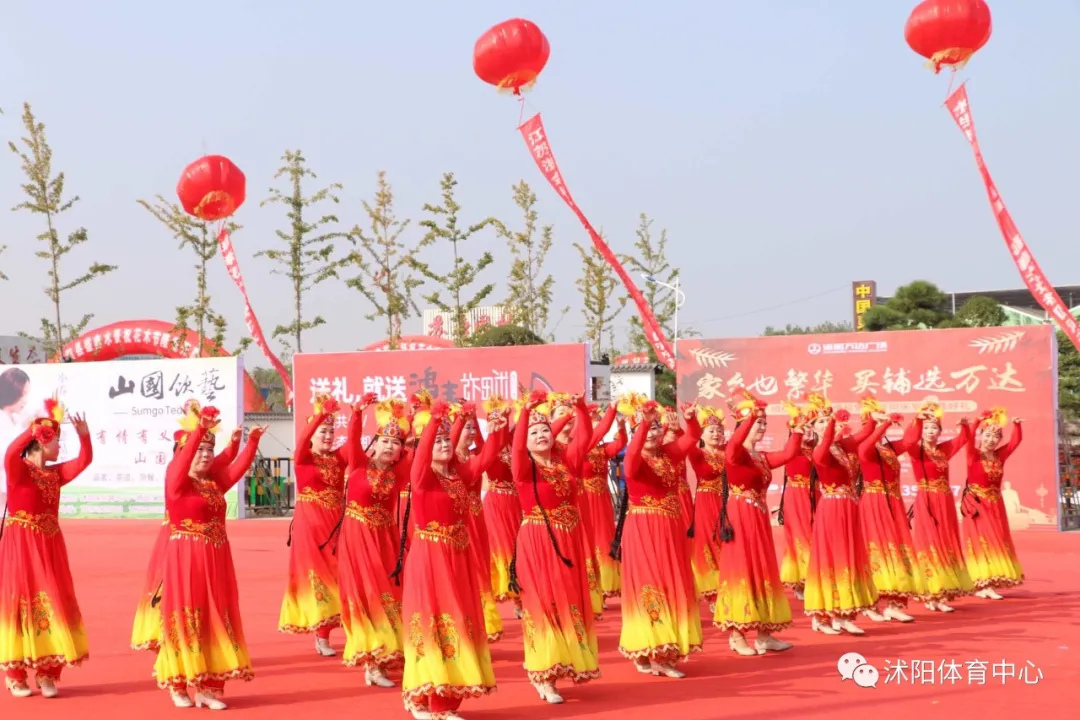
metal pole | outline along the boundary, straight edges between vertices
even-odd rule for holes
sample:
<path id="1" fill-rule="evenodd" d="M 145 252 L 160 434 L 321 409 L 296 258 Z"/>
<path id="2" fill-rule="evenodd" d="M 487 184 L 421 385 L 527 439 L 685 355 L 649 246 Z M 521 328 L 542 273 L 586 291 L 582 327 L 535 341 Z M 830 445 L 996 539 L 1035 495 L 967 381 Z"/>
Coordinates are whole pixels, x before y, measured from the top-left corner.
<path id="1" fill-rule="evenodd" d="M 673 345 L 674 361 L 676 366 L 675 371 L 677 376 L 678 351 L 677 353 L 678 333 L 679 328 L 678 325 L 679 310 L 681 305 L 681 292 L 679 288 L 680 282 L 680 276 L 676 273 L 674 287 L 676 304 L 673 321 Z"/>

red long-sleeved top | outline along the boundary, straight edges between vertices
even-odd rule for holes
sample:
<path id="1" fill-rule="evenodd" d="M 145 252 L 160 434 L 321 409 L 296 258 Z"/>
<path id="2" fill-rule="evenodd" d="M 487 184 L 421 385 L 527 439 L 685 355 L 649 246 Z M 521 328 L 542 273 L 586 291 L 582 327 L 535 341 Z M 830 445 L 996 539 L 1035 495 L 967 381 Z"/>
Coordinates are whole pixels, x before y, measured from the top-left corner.
<path id="1" fill-rule="evenodd" d="M 802 437 L 794 432 L 790 435 L 783 449 L 778 452 L 762 452 L 749 450 L 744 446 L 755 423 L 749 420 L 743 420 L 736 428 L 726 444 L 725 453 L 726 470 L 730 497 L 743 497 L 746 501 L 768 513 L 765 496 L 772 480 L 772 470 L 787 464 L 798 454 Z"/>
<path id="2" fill-rule="evenodd" d="M 29 427 L 8 446 L 5 457 L 6 484 L 8 515 L 6 523 L 19 526 L 47 535 L 53 535 L 59 532 L 58 514 L 61 488 L 71 482 L 89 466 L 93 459 L 92 441 L 88 434 L 79 433 L 80 449 L 77 457 L 68 461 L 40 468 L 20 456 L 33 439 L 32 431 Z"/>
<path id="3" fill-rule="evenodd" d="M 305 428 L 294 453 L 294 471 L 296 478 L 296 502 L 312 502 L 331 510 L 340 510 L 343 503 L 344 483 L 351 459 L 364 454 L 361 436 L 353 430 L 353 425 L 361 423 L 361 413 L 353 412 L 350 417 L 346 445 L 325 454 L 315 454 L 311 448 L 311 441 L 315 433 L 329 415 L 324 413 L 314 416 Z"/>
<path id="4" fill-rule="evenodd" d="M 626 451 L 624 458 L 625 478 L 629 500 L 629 512 L 658 512 L 673 518 L 681 518 L 681 506 L 678 498 L 680 467 L 685 474 L 685 461 L 689 452 L 700 440 L 702 429 L 696 417 L 690 417 L 685 432 L 674 441 L 661 446 L 658 452 L 651 455 L 645 454 L 644 448 L 649 428 L 643 424 L 635 430 Z"/>
<path id="5" fill-rule="evenodd" d="M 949 462 L 963 447 L 969 441 L 963 425 L 959 435 L 952 439 L 929 446 L 921 440 L 923 421 L 917 416 L 905 431 L 903 442 L 910 458 L 919 489 L 953 492 L 949 486 Z"/>
<path id="6" fill-rule="evenodd" d="M 702 449 L 696 445 L 689 450 L 688 459 L 693 470 L 697 481 L 697 492 L 715 493 L 719 495 L 722 491 L 722 479 L 726 463 L 726 450 L 714 451 L 707 448 Z"/>
<path id="7" fill-rule="evenodd" d="M 407 486 L 409 468 L 408 459 L 403 449 L 397 462 L 386 468 L 376 467 L 363 449 L 362 442 L 364 421 L 361 413 L 354 413 L 348 426 L 346 448 L 349 458 L 349 473 L 345 501 L 345 514 L 372 527 L 392 527 L 395 523 L 395 514 L 399 492 Z"/>
<path id="8" fill-rule="evenodd" d="M 593 435 L 587 407 L 580 401 L 574 408 L 578 428 L 587 428 L 587 432 L 574 432 L 569 445 L 554 445 L 550 457 L 550 464 L 543 465 L 534 461 L 527 448 L 527 439 L 529 428 L 527 413 L 523 411 L 521 420 L 515 425 L 511 454 L 511 465 L 514 481 L 523 510 L 523 522 L 544 522 L 541 507 L 553 524 L 571 528 L 576 525 L 580 518 L 576 503 L 578 491 L 576 479 L 580 474 Z M 553 436 L 558 437 L 553 426 Z"/>
<path id="9" fill-rule="evenodd" d="M 625 430 L 621 425 L 614 440 L 604 443 L 603 441 L 614 422 L 617 411 L 616 406 L 612 403 L 596 427 L 592 429 L 591 444 L 584 461 L 581 481 L 583 489 L 593 492 L 607 492 L 608 484 L 608 468 L 610 460 L 616 457 L 628 443 Z"/>
<path id="10" fill-rule="evenodd" d="M 969 490 L 978 497 L 991 496 L 999 494 L 1003 476 L 1004 463 L 1019 446 L 1023 440 L 1021 424 L 1013 422 L 1008 442 L 987 455 L 974 446 L 971 428 L 963 425 L 962 432 L 966 437 L 968 468 L 967 482 Z"/>
<path id="11" fill-rule="evenodd" d="M 812 460 L 818 475 L 819 485 L 823 496 L 846 496 L 854 498 L 854 483 L 857 467 L 850 450 L 841 443 L 836 441 L 836 422 L 834 418 L 830 418 L 820 441 L 812 453 Z M 873 425 L 867 424 L 871 433 Z"/>
<path id="12" fill-rule="evenodd" d="M 191 467 L 200 444 L 207 431 L 200 425 L 189 436 L 183 448 L 177 453 L 176 460 L 168 469 L 166 480 L 166 511 L 170 521 L 171 539 L 192 539 L 218 546 L 226 542 L 225 524 L 227 504 L 224 496 L 244 475 L 254 460 L 260 435 L 254 432 L 231 465 L 212 465 L 204 478 L 191 477 Z"/>
<path id="13" fill-rule="evenodd" d="M 470 509 L 470 492 L 480 486 L 482 475 L 496 458 L 498 443 L 486 443 L 480 455 L 464 463 L 453 456 L 448 462 L 446 475 L 438 475 L 432 467 L 433 450 L 441 419 L 433 417 L 424 429 L 416 448 L 411 467 L 411 516 L 414 528 L 414 539 L 449 543 L 457 549 L 467 549 L 469 535 L 465 521 Z M 459 438 L 461 429 L 455 428 Z M 455 426 L 462 422 L 460 416 Z"/>
<path id="14" fill-rule="evenodd" d="M 879 445 L 892 425 L 892 421 L 881 421 L 874 429 L 867 438 L 860 443 L 858 450 L 858 457 L 863 478 L 863 493 L 884 493 L 891 497 L 898 498 L 902 497 L 900 486 L 901 467 L 898 458 L 910 449 L 905 438 L 889 445 Z"/>

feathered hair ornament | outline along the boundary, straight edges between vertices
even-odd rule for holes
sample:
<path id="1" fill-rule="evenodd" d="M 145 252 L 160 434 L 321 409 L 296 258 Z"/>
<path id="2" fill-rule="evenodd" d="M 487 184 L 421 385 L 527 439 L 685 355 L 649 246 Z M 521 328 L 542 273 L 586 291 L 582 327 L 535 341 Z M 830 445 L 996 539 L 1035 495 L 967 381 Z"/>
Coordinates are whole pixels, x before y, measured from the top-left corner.
<path id="1" fill-rule="evenodd" d="M 833 417 L 837 423 L 847 423 L 851 417 L 851 413 L 847 409 L 841 408 L 833 412 Z"/>
<path id="2" fill-rule="evenodd" d="M 200 422 L 201 405 L 196 399 L 190 399 L 184 403 L 182 415 L 179 421 L 181 429 L 174 434 L 174 442 L 179 447 L 183 447 L 189 435 L 199 426 Z"/>
<path id="3" fill-rule="evenodd" d="M 215 436 L 220 428 L 220 410 L 213 406 L 207 406 L 199 409 L 199 418 L 200 424 L 204 425 L 207 429 L 206 433 L 203 437 L 201 444 L 207 444 L 214 445 L 215 441 Z"/>
<path id="4" fill-rule="evenodd" d="M 643 420 L 645 407 L 651 402 L 645 395 L 638 393 L 631 392 L 625 394 L 617 400 L 616 408 L 618 413 L 626 418 L 632 427 L 637 427 Z"/>
<path id="5" fill-rule="evenodd" d="M 740 387 L 733 393 L 729 403 L 733 411 L 733 417 L 739 422 L 746 419 L 764 417 L 767 405 L 765 402 L 757 398 L 748 390 L 744 387 Z"/>
<path id="6" fill-rule="evenodd" d="M 830 401 L 823 395 L 819 393 L 810 393 L 807 399 L 808 418 L 812 420 L 822 417 L 827 417 L 833 414 L 833 408 Z"/>
<path id="7" fill-rule="evenodd" d="M 979 418 L 978 427 L 985 433 L 987 432 L 1000 434 L 1008 421 L 1008 417 L 1005 408 L 1001 407 L 995 407 L 990 410 L 982 413 Z"/>
<path id="8" fill-rule="evenodd" d="M 65 417 L 65 408 L 56 396 L 44 400 L 44 414 L 33 421 L 30 426 L 32 438 L 42 445 L 48 444 L 58 436 L 60 431 L 60 426 Z"/>
<path id="9" fill-rule="evenodd" d="M 486 418 L 491 421 L 505 410 L 509 405 L 508 401 L 497 394 L 489 395 L 483 402 L 482 407 Z"/>
<path id="10" fill-rule="evenodd" d="M 471 416 L 475 416 L 475 403 L 468 401 L 463 401 L 461 402 L 451 404 L 449 410 L 449 416 L 452 421 L 456 421 L 460 415 Z"/>
<path id="11" fill-rule="evenodd" d="M 707 406 L 698 406 L 696 409 L 696 414 L 699 425 L 703 428 L 713 425 L 723 427 L 724 421 L 724 412 L 718 408 Z"/>
<path id="12" fill-rule="evenodd" d="M 546 391 L 538 389 L 532 391 L 529 395 L 527 404 L 539 403 L 530 413 L 527 422 L 529 427 L 539 424 L 550 424 L 551 416 L 553 411 L 552 396 Z"/>
<path id="13" fill-rule="evenodd" d="M 872 395 L 865 395 L 860 402 L 860 415 L 864 418 L 876 413 L 884 413 L 886 408 Z"/>
<path id="14" fill-rule="evenodd" d="M 553 413 L 560 408 L 573 409 L 572 395 L 565 393 L 550 393 L 547 397 L 548 403 L 550 406 L 552 414 Z"/>
<path id="15" fill-rule="evenodd" d="M 375 435 L 396 438 L 403 441 L 407 437 L 409 429 L 409 422 L 407 409 L 403 401 L 396 399 L 387 399 L 374 404 L 374 412 L 376 423 Z"/>
<path id="16" fill-rule="evenodd" d="M 340 411 L 340 404 L 331 396 L 324 394 L 319 394 L 314 397 L 313 404 L 313 415 L 307 419 L 308 423 L 314 422 L 315 418 L 321 415 L 326 415 L 322 423 L 333 425 L 334 421 L 334 415 Z"/>
<path id="17" fill-rule="evenodd" d="M 806 422 L 803 412 L 798 406 L 790 401 L 785 399 L 782 403 L 783 408 L 789 417 L 789 427 L 792 428 L 798 427 Z"/>
<path id="18" fill-rule="evenodd" d="M 944 416 L 944 411 L 940 404 L 933 399 L 926 399 L 923 403 L 918 412 L 921 415 L 930 415 L 939 425 Z"/>

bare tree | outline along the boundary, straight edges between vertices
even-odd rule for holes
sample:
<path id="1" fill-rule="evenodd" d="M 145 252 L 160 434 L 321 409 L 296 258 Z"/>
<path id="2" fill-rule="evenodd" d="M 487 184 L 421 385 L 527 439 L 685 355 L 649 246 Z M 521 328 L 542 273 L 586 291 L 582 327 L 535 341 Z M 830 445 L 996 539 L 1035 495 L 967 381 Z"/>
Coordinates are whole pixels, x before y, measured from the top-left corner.
<path id="1" fill-rule="evenodd" d="M 510 271 L 508 295 L 504 303 L 505 308 L 511 315 L 515 324 L 525 328 L 541 337 L 550 338 L 548 330 L 551 304 L 554 299 L 554 276 L 544 273 L 544 262 L 553 245 L 553 229 L 551 225 L 539 226 L 536 208 L 537 198 L 527 183 L 523 180 L 513 187 L 514 201 L 523 214 L 523 226 L 521 230 L 511 231 L 502 226 L 501 233 L 508 243 L 512 258 Z M 566 315 L 567 308 L 562 311 L 562 315 Z"/>
<path id="2" fill-rule="evenodd" d="M 614 333 L 613 322 L 623 310 L 628 300 L 626 296 L 617 296 L 617 290 L 621 285 L 613 269 L 596 248 L 591 246 L 587 248 L 575 242 L 574 247 L 578 250 L 582 261 L 582 276 L 576 280 L 576 284 L 581 292 L 583 304 L 582 310 L 586 328 L 585 339 L 590 342 L 594 361 L 598 360 L 605 352 L 614 353 Z"/>
<path id="3" fill-rule="evenodd" d="M 64 213 L 70 210 L 79 200 L 78 195 L 65 199 L 65 175 L 62 171 L 54 175 L 52 167 L 52 150 L 47 141 L 44 124 L 37 121 L 29 104 L 24 102 L 22 120 L 27 135 L 21 139 L 23 150 L 13 142 L 8 143 L 10 150 L 20 158 L 22 168 L 27 180 L 21 187 L 28 199 L 12 208 L 13 212 L 23 210 L 42 217 L 47 228 L 36 238 L 46 244 L 47 249 L 36 252 L 36 256 L 49 262 L 48 282 L 43 291 L 53 304 L 53 318 L 41 318 L 41 341 L 50 356 L 58 352 L 68 340 L 76 338 L 88 325 L 94 315 L 85 313 L 77 323 L 65 323 L 62 311 L 62 298 L 66 292 L 114 271 L 116 266 L 93 262 L 89 268 L 71 280 L 63 280 L 60 266 L 63 257 L 88 240 L 87 229 L 79 227 L 62 240 L 56 227 Z"/>
<path id="4" fill-rule="evenodd" d="M 336 276 L 343 262 L 334 258 L 334 239 L 349 237 L 344 233 L 327 230 L 338 223 L 338 218 L 332 214 L 323 215 L 312 221 L 310 217 L 316 214 L 314 208 L 324 202 L 340 203 L 335 193 L 343 188 L 340 183 L 334 183 L 307 197 L 304 193 L 305 179 L 315 180 L 317 176 L 309 169 L 301 151 L 286 151 L 282 158 L 284 164 L 275 175 L 275 179 L 288 178 L 288 188 L 285 192 L 271 187 L 269 196 L 261 205 L 280 204 L 287 207 L 288 229 L 275 231 L 285 246 L 285 250 L 266 250 L 256 253 L 256 257 L 264 256 L 281 266 L 270 272 L 288 277 L 292 286 L 294 313 L 293 321 L 288 325 L 278 325 L 273 332 L 273 337 L 278 338 L 294 352 L 302 352 L 302 333 L 324 324 L 325 320 L 319 315 L 306 320 L 303 309 L 303 297 L 315 285 Z"/>
<path id="5" fill-rule="evenodd" d="M 637 239 L 634 244 L 637 255 L 620 255 L 619 259 L 627 268 L 652 277 L 668 286 L 674 284 L 680 272 L 672 268 L 666 257 L 667 231 L 662 229 L 656 239 L 652 233 L 652 222 L 644 212 L 639 215 L 639 225 L 636 231 Z M 642 293 L 665 335 L 669 338 L 673 335 L 673 323 L 677 310 L 677 300 L 675 291 L 656 282 L 647 283 Z M 630 320 L 630 349 L 635 352 L 651 352 L 651 345 L 644 332 L 640 317 L 633 315 Z M 688 336 L 697 334 L 690 330 L 680 327 L 680 336 Z"/>

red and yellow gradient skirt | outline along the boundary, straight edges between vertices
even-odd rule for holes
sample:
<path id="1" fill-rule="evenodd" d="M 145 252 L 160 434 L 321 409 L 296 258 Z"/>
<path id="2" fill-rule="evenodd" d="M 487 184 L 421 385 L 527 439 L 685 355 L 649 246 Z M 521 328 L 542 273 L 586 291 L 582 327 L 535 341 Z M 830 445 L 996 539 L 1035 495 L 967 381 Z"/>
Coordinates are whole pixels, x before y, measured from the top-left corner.
<path id="1" fill-rule="evenodd" d="M 89 657 L 88 639 L 75 594 L 65 542 L 55 515 L 33 515 L 17 510 L 7 518 L 0 546 L 0 670 L 35 670 L 44 675 L 57 675 L 62 668 L 77 666 Z"/>
<path id="2" fill-rule="evenodd" d="M 972 498 L 962 524 L 967 569 L 974 586 L 980 590 L 1015 587 L 1024 583 L 1024 573 L 1013 543 L 1006 510 L 998 489 L 970 486 L 969 491 Z"/>
<path id="3" fill-rule="evenodd" d="M 403 625 L 401 615 L 401 588 L 389 577 L 396 566 L 399 542 L 393 515 L 381 506 L 361 506 L 350 502 L 342 526 L 338 549 L 339 588 L 342 624 L 346 638 L 343 661 L 346 666 L 390 668 L 403 663 Z"/>
<path id="4" fill-rule="evenodd" d="M 474 572 L 477 578 L 477 585 L 480 591 L 484 620 L 484 626 L 488 641 L 493 644 L 501 638 L 504 629 L 491 586 L 490 565 L 491 554 L 486 524 L 483 516 L 482 502 L 478 496 L 471 500 L 471 509 L 468 515 L 467 526 L 470 534 L 469 553 Z"/>
<path id="5" fill-rule="evenodd" d="M 278 627 L 281 632 L 295 634 L 315 633 L 321 629 L 339 627 L 341 612 L 337 579 L 338 559 L 334 552 L 334 543 L 331 535 L 340 518 L 340 510 L 315 501 L 298 501 L 295 508 L 289 560 L 288 581 L 282 604 Z"/>
<path id="6" fill-rule="evenodd" d="M 585 479 L 578 497 L 578 503 L 582 515 L 585 547 L 587 555 L 591 557 L 594 572 L 596 589 L 601 597 L 601 610 L 603 607 L 603 599 L 619 596 L 621 591 L 621 572 L 619 562 L 611 557 L 610 553 L 615 531 L 614 509 L 606 478 L 595 477 Z"/>
<path id="7" fill-rule="evenodd" d="M 916 571 L 915 555 L 909 535 L 902 531 L 908 530 L 906 516 L 901 522 L 895 517 L 889 498 L 880 482 L 866 484 L 859 502 L 859 516 L 875 585 L 882 600 L 894 603 L 902 603 L 920 596 L 925 592 L 923 579 Z"/>
<path id="8" fill-rule="evenodd" d="M 405 628 L 405 659 L 402 687 L 405 709 L 427 708 L 433 697 L 452 700 L 483 696 L 494 691 L 496 683 L 486 636 L 479 589 L 468 550 L 469 532 L 464 522 L 448 526 L 433 523 L 415 530 L 403 581 L 402 618 Z"/>
<path id="9" fill-rule="evenodd" d="M 878 600 L 878 592 L 875 585 L 859 517 L 859 507 L 850 487 L 842 486 L 833 491 L 824 490 L 816 507 L 810 556 L 804 593 L 804 610 L 807 615 L 827 619 L 852 618 L 862 611 L 874 608 Z"/>
<path id="10" fill-rule="evenodd" d="M 509 590 L 509 570 L 514 554 L 514 545 L 521 522 L 522 511 L 516 491 L 512 489 L 490 488 L 483 498 L 484 518 L 487 529 L 490 549 L 490 560 L 489 564 L 493 597 L 498 603 L 515 599 L 516 595 Z"/>
<path id="11" fill-rule="evenodd" d="M 971 594 L 974 588 L 961 548 L 956 502 L 946 479 L 930 482 L 920 481 L 913 505 L 913 538 L 916 554 L 917 571 L 921 574 L 925 584 L 924 594 L 918 599 L 925 602 L 943 602 Z"/>
<path id="12" fill-rule="evenodd" d="M 691 561 L 696 592 L 699 597 L 711 602 L 715 601 L 719 585 L 719 564 L 722 545 L 719 538 L 718 529 L 721 507 L 721 494 L 712 488 L 704 488 L 699 485 L 695 503 L 695 533 L 692 543 L 692 554 Z"/>
<path id="13" fill-rule="evenodd" d="M 159 647 L 161 616 L 158 608 L 153 605 L 153 599 L 161 588 L 163 563 L 170 532 L 167 519 L 161 526 L 152 550 L 134 619 L 130 644 L 133 650 L 157 652 Z"/>
<path id="14" fill-rule="evenodd" d="M 686 660 L 689 655 L 702 650 L 702 627 L 690 563 L 690 544 L 677 500 L 672 494 L 659 506 L 632 506 L 625 521 L 622 540 L 622 624 L 619 646 L 620 652 L 627 658 L 662 663 L 673 663 Z"/>
<path id="15" fill-rule="evenodd" d="M 783 496 L 783 519 L 784 549 L 780 566 L 780 579 L 784 586 L 796 591 L 802 591 L 805 585 L 809 563 L 812 537 L 812 522 L 809 479 L 801 476 L 790 476 Z"/>
<path id="16" fill-rule="evenodd" d="M 162 620 L 160 647 L 155 665 L 155 674 L 159 687 L 173 689 L 187 687 L 216 689 L 229 680 L 250 681 L 254 676 L 242 626 L 235 572 L 230 548 L 222 522 L 213 524 L 213 532 L 197 535 L 174 532 L 165 553 L 160 609 Z"/>
<path id="17" fill-rule="evenodd" d="M 524 518 L 518 538 L 517 570 L 521 587 L 522 625 L 525 650 L 525 669 L 530 681 L 536 685 L 567 678 L 576 683 L 583 683 L 600 676 L 598 645 L 585 560 L 588 556 L 585 548 L 579 509 L 567 503 L 547 511 L 552 535 L 548 533 L 537 507 Z M 571 563 L 570 568 L 559 558 L 552 540 L 553 535 L 559 553 Z"/>

